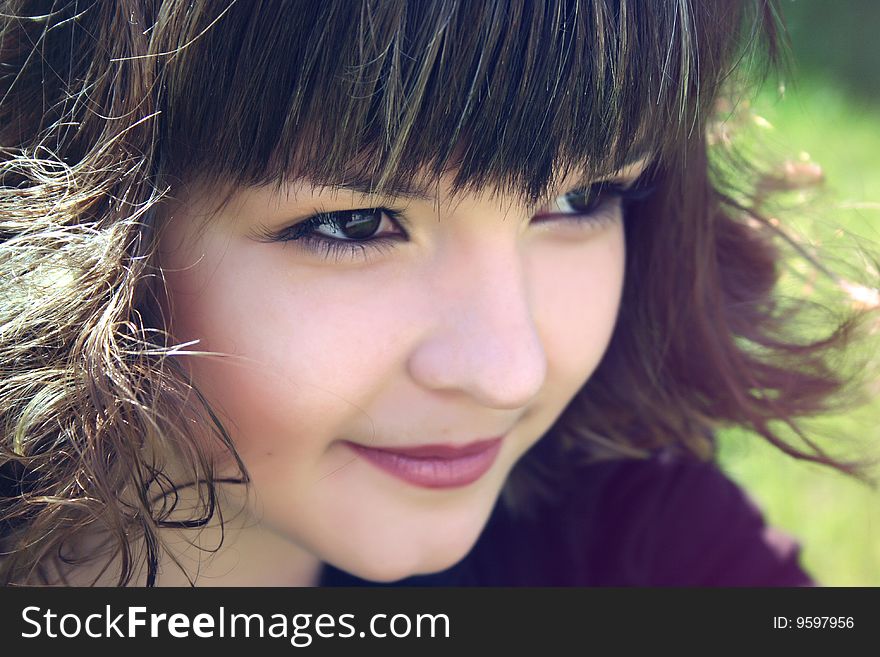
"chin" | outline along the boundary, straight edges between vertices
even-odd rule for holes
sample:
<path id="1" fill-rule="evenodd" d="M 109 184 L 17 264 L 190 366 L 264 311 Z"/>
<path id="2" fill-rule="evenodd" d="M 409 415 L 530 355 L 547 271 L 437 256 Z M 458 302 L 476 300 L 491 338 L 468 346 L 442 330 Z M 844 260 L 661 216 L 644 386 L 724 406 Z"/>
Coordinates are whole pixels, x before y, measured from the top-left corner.
<path id="1" fill-rule="evenodd" d="M 479 531 L 471 535 L 452 537 L 448 536 L 439 537 L 435 545 L 422 542 L 407 549 L 401 549 L 399 542 L 395 549 L 387 550 L 378 549 L 367 551 L 362 549 L 348 564 L 341 560 L 333 565 L 346 571 L 359 578 L 379 583 L 388 583 L 419 575 L 426 575 L 444 571 L 461 561 L 470 551 L 479 535 Z"/>
<path id="2" fill-rule="evenodd" d="M 455 565 L 468 553 L 466 552 L 443 559 L 435 560 L 431 563 L 406 564 L 396 560 L 380 560 L 372 563 L 360 565 L 350 568 L 341 567 L 356 577 L 378 583 L 390 583 L 410 577 L 420 575 L 427 575 L 445 570 Z"/>

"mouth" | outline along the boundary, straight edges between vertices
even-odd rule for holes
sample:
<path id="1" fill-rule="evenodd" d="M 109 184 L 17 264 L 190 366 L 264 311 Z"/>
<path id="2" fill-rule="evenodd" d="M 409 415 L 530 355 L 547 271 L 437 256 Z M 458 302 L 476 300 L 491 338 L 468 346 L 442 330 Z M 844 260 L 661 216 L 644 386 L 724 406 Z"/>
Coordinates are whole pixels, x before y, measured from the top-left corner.
<path id="1" fill-rule="evenodd" d="M 348 441 L 343 441 L 347 446 L 364 459 L 385 472 L 411 484 L 426 488 L 453 488 L 465 486 L 476 481 L 486 473 L 494 463 L 501 448 L 503 436 L 466 444 L 462 446 L 442 445 L 428 445 L 408 448 L 370 447 Z"/>

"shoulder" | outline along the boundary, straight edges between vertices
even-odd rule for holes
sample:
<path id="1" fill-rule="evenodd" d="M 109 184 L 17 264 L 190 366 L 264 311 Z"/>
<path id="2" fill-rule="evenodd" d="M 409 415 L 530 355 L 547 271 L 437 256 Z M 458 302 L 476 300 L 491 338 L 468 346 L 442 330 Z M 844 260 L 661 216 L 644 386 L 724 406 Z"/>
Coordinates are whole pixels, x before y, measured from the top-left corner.
<path id="1" fill-rule="evenodd" d="M 591 561 L 591 578 L 596 584 L 615 585 L 688 586 L 801 586 L 813 583 L 798 564 L 799 546 L 792 538 L 767 525 L 760 510 L 742 489 L 721 472 L 715 464 L 662 451 L 647 459 L 591 464 L 578 473 L 581 478 L 596 477 L 603 482 L 600 489 L 584 481 L 583 492 L 575 491 L 565 509 L 570 531 L 589 533 L 581 543 L 590 546 L 585 557 Z M 590 521 L 579 528 L 581 517 Z"/>

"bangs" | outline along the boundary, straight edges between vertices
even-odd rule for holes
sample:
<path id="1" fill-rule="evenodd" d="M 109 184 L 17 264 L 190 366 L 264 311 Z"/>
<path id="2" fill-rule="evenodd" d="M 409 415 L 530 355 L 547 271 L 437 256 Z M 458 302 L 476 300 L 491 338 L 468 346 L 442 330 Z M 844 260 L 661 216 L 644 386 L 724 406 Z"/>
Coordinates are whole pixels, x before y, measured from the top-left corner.
<path id="1" fill-rule="evenodd" d="M 730 13 L 722 17 L 716 3 L 658 0 L 623 1 L 469 2 L 449 0 L 430 2 L 294 2 L 182 3 L 157 22 L 159 47 L 170 54 L 162 66 L 161 170 L 177 178 L 246 185 L 278 184 L 301 177 L 338 185 L 356 178 L 381 194 L 410 187 L 415 179 L 454 172 L 453 191 L 488 186 L 535 201 L 555 181 L 576 171 L 595 177 L 607 175 L 648 152 L 660 159 L 675 151 L 698 124 L 715 87 L 735 32 Z M 163 29 L 177 41 L 161 44 Z"/>

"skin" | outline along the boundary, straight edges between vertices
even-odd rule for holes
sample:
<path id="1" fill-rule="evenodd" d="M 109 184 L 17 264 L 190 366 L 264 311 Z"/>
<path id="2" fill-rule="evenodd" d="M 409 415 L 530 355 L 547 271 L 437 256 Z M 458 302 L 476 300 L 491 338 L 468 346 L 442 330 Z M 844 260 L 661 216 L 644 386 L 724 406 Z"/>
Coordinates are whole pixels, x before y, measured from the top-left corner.
<path id="1" fill-rule="evenodd" d="M 170 208 L 160 245 L 172 331 L 179 342 L 199 341 L 196 349 L 230 354 L 224 357 L 182 356 L 196 382 L 225 423 L 252 478 L 251 495 L 229 488 L 224 504 L 238 512 L 227 525 L 224 546 L 210 561 L 201 556 L 199 584 L 316 584 L 323 561 L 375 582 L 444 570 L 463 558 L 475 543 L 515 462 L 546 432 L 596 368 L 610 340 L 622 291 L 625 249 L 619 204 L 612 200 L 600 223 L 577 223 L 570 217 L 552 217 L 483 192 L 449 197 L 447 179 L 440 180 L 437 198 L 381 199 L 297 182 L 280 191 L 264 188 L 242 190 L 198 232 L 217 197 L 216 191 L 190 189 Z M 455 489 L 425 489 L 395 478 L 355 454 L 342 440 L 376 446 L 455 445 L 505 435 L 497 461 L 479 481 Z M 257 235 L 282 229 L 315 213 L 381 206 L 403 210 L 408 237 L 379 252 L 325 258 L 293 242 L 266 242 Z M 197 566 L 198 551 L 181 548 L 183 536 L 169 537 L 184 567 Z M 182 574 L 166 563 L 159 584 L 180 584 Z M 216 526 L 198 536 L 204 545 L 219 538 Z M 620 172 L 621 180 L 636 178 L 643 164 Z M 401 233 L 393 222 L 384 221 L 380 233 Z"/>

